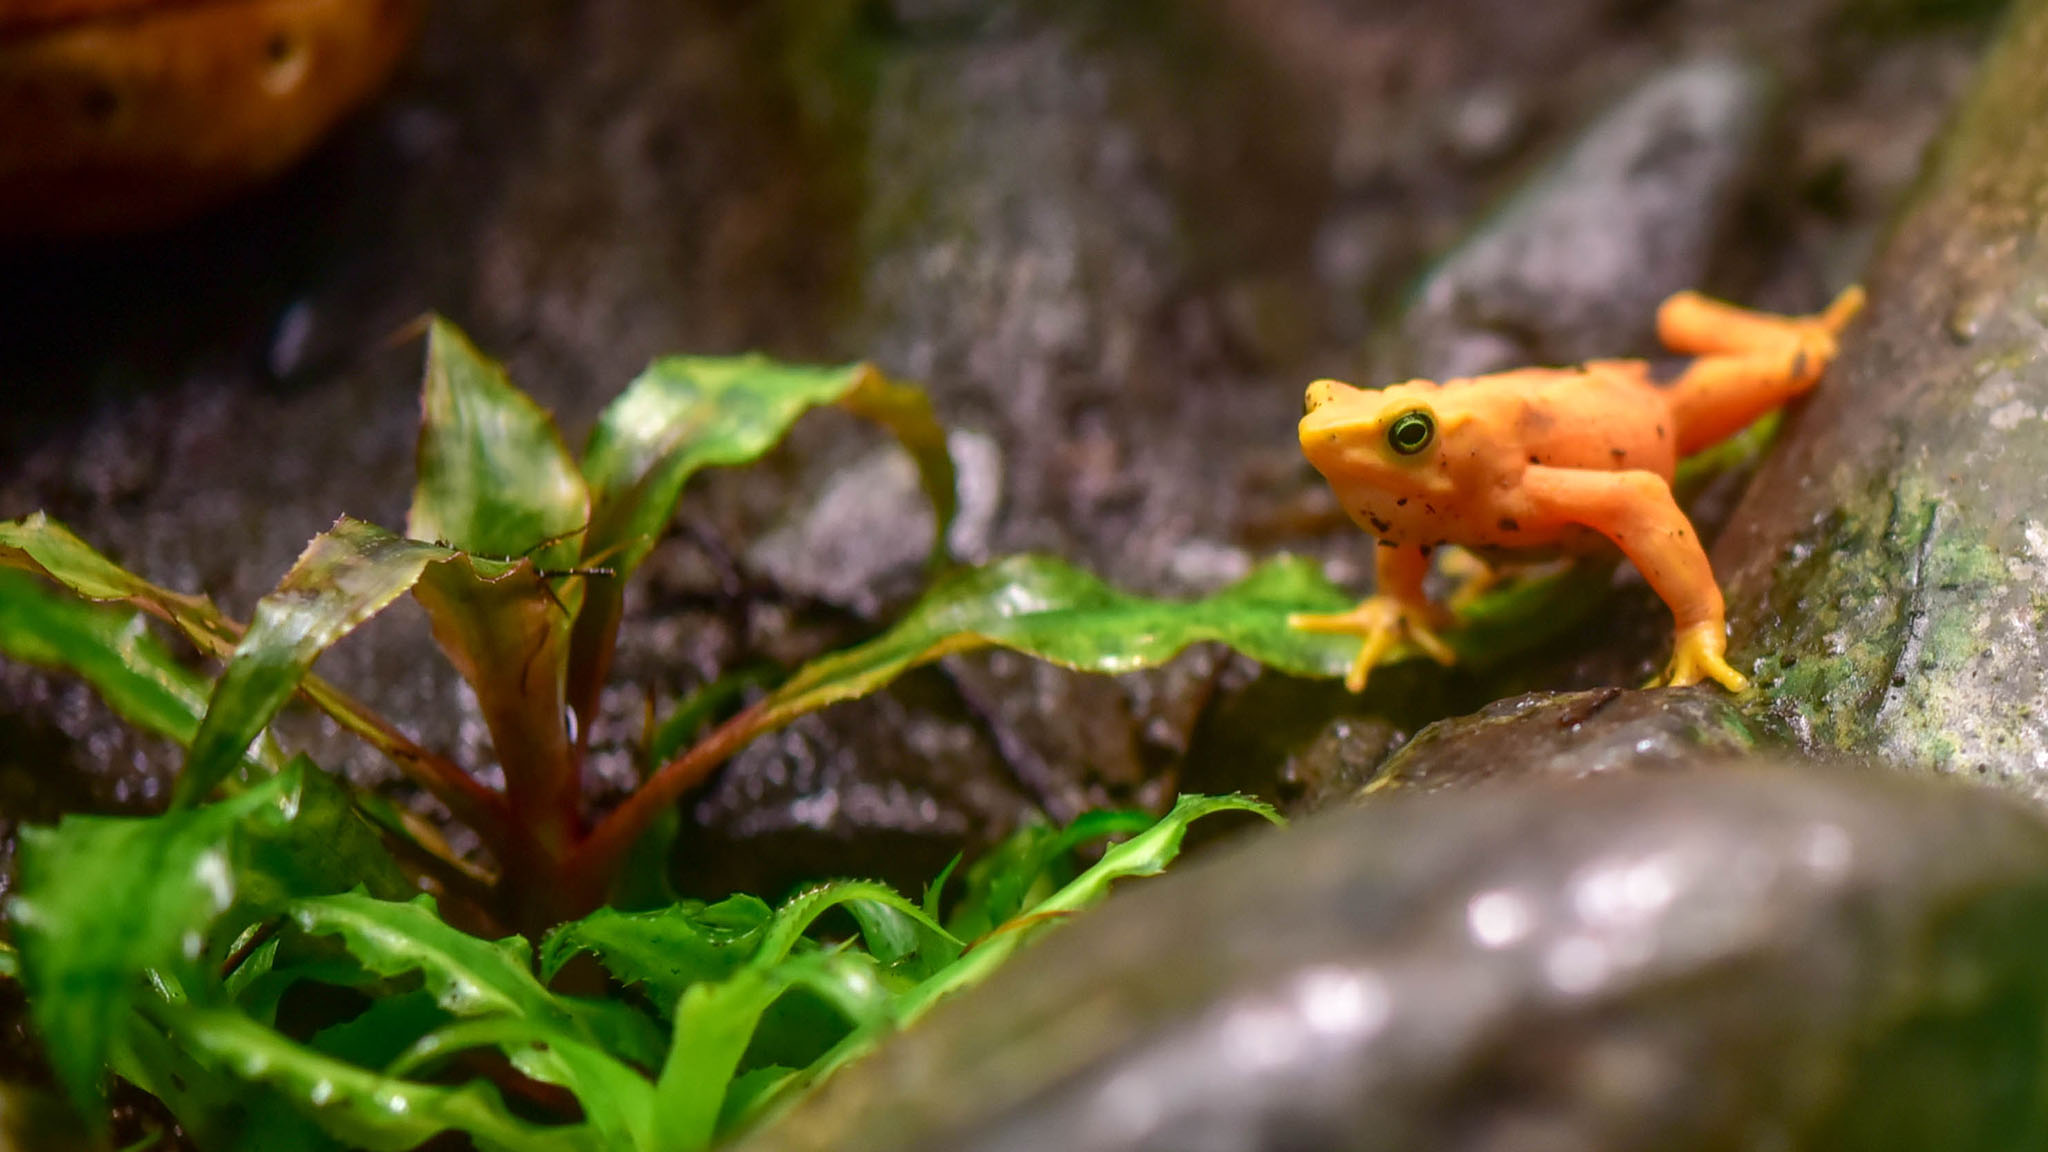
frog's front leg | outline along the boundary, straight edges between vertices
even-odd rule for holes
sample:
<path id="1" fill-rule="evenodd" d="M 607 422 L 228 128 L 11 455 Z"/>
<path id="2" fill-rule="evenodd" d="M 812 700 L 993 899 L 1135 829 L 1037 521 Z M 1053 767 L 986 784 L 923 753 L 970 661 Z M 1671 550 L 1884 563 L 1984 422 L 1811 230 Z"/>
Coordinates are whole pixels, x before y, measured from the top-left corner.
<path id="1" fill-rule="evenodd" d="M 1380 663 L 1399 641 L 1406 638 L 1440 664 L 1453 664 L 1456 655 L 1435 631 L 1444 616 L 1427 598 L 1422 586 L 1430 568 L 1429 552 L 1414 546 L 1389 546 L 1383 543 L 1377 550 L 1375 593 L 1350 610 L 1342 613 L 1291 615 L 1288 624 L 1303 631 L 1356 635 L 1362 643 L 1344 682 L 1351 692 L 1363 691 L 1371 669 Z"/>
<path id="2" fill-rule="evenodd" d="M 1682 687 L 1709 677 L 1734 693 L 1747 689 L 1748 679 L 1726 662 L 1724 601 L 1697 536 L 1662 477 L 1643 471 L 1608 472 L 1532 466 L 1523 473 L 1523 493 L 1541 514 L 1586 526 L 1609 538 L 1637 568 L 1673 613 L 1676 623 L 1673 656 L 1659 682 Z"/>

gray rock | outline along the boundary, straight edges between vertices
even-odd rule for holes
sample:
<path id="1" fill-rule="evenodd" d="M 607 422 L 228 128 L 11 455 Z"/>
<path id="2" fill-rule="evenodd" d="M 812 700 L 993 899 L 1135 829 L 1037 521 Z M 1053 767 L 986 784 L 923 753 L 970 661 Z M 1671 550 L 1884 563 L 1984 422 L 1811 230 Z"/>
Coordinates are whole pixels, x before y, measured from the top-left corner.
<path id="1" fill-rule="evenodd" d="M 894 444 L 874 450 L 825 478 L 823 491 L 798 506 L 789 517 L 749 547 L 746 560 L 785 591 L 829 601 L 872 619 L 895 591 L 914 590 L 932 545 L 932 511 L 918 483 L 915 464 Z M 956 429 L 947 438 L 957 475 L 958 511 L 947 537 L 953 555 L 969 561 L 988 559 L 988 540 L 1002 492 L 1002 453 L 987 435 Z"/>
<path id="2" fill-rule="evenodd" d="M 1645 81 L 1587 129 L 1570 151 L 1515 196 L 1479 233 L 1459 247 L 1429 276 L 1401 327 L 1407 342 L 1405 373 L 1436 379 L 1473 375 L 1531 364 L 1560 364 L 1650 351 L 1654 305 L 1666 295 L 1702 281 L 1764 137 L 1770 104 L 1767 78 L 1755 64 L 1724 58 L 1706 58 L 1668 69 Z"/>
<path id="3" fill-rule="evenodd" d="M 1169 1150 L 1323 1149 L 1606 1152 L 1762 1148 L 2023 1150 L 2048 1139 L 2048 1102 L 2038 1024 L 2048 1010 L 2048 827 L 2026 807 L 1994 792 L 1884 773 L 1756 762 L 1584 782 L 1534 779 L 1451 793 L 1402 797 L 1314 817 L 1132 891 L 1036 944 L 986 984 L 944 1005 L 742 1147 L 748 1149 Z"/>
<path id="4" fill-rule="evenodd" d="M 1476 713 L 1432 723 L 1382 762 L 1363 790 L 1370 793 L 1395 788 L 1428 791 L 1465 787 L 1502 778 L 1549 777 L 1575 779 L 1612 773 L 1683 769 L 1714 759 L 1736 756 L 1755 748 L 1756 740 L 1740 711 L 1727 695 L 1712 687 L 1638 692 L 1612 688 L 1566 693 L 1532 693 L 1490 704 Z"/>
<path id="5" fill-rule="evenodd" d="M 1936 771 L 1981 774 L 2048 802 L 2048 522 L 2048 261 L 2039 242 L 2039 210 L 2048 193 L 2048 76 L 2039 63 L 2048 47 L 2048 4 L 2020 5 L 1869 277 L 1869 314 L 1846 334 L 1842 356 L 1788 426 L 1714 552 L 1736 627 L 1730 653 L 1759 672 L 1753 713 L 1816 746 L 1871 752 Z"/>

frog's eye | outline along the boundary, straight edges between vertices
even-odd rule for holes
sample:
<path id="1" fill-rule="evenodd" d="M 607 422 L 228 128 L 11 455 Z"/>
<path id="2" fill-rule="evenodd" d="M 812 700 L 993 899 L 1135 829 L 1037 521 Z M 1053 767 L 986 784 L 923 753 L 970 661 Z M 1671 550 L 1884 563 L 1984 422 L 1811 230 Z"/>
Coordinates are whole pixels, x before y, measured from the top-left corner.
<path id="1" fill-rule="evenodd" d="M 1426 449 L 1433 441 L 1436 429 L 1434 418 L 1426 410 L 1415 410 L 1400 415 L 1388 425 L 1386 435 L 1388 445 L 1397 453 L 1404 456 L 1416 454 Z"/>

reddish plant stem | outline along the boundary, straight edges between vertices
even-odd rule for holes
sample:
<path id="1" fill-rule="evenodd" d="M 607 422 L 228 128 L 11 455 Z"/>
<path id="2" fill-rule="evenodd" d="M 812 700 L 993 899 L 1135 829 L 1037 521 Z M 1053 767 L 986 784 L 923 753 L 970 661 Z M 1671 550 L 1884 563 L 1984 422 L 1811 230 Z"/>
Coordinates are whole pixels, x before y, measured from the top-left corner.
<path id="1" fill-rule="evenodd" d="M 601 902 L 625 853 L 660 813 L 679 800 L 684 794 L 703 782 L 717 767 L 757 737 L 779 725 L 787 717 L 770 711 L 766 698 L 732 716 L 688 750 L 659 767 L 645 783 L 592 829 L 571 855 L 563 872 L 565 895 L 585 912 Z"/>
<path id="2" fill-rule="evenodd" d="M 333 720 L 383 752 L 422 787 L 448 807 L 453 816 L 476 830 L 487 843 L 501 846 L 509 828 L 509 811 L 505 798 L 476 779 L 450 759 L 422 747 L 363 704 L 318 677 L 307 676 L 301 685 L 300 692 Z"/>
<path id="3" fill-rule="evenodd" d="M 317 675 L 307 673 L 301 681 L 297 692 L 343 727 L 385 753 L 416 782 L 450 809 L 451 814 L 476 830 L 489 843 L 502 844 L 510 825 L 506 799 L 475 779 L 452 760 L 420 746 L 369 707 Z M 136 599 L 129 602 L 174 627 L 200 650 L 222 661 L 231 660 L 236 645 L 246 633 L 247 625 L 220 614 L 205 600 L 203 611 L 185 604 L 188 611 L 182 614 L 166 603 L 150 599 Z"/>

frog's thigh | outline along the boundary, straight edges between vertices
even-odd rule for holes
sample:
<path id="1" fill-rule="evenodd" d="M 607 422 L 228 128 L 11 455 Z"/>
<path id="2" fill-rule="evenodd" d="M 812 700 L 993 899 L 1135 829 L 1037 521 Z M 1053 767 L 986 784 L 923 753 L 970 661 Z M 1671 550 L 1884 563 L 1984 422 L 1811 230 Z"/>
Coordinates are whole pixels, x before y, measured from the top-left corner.
<path id="1" fill-rule="evenodd" d="M 1682 458 L 1726 439 L 1814 386 L 1833 353 L 1831 342 L 1809 348 L 1794 344 L 1767 354 L 1696 358 L 1665 395 L 1677 428 L 1677 454 Z"/>
<path id="2" fill-rule="evenodd" d="M 1613 541 L 1672 611 L 1680 630 L 1706 623 L 1719 629 L 1725 616 L 1722 597 L 1698 537 L 1662 477 L 1643 471 L 1613 472 L 1532 466 L 1523 473 L 1522 493 L 1544 514 L 1591 528 Z"/>

